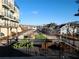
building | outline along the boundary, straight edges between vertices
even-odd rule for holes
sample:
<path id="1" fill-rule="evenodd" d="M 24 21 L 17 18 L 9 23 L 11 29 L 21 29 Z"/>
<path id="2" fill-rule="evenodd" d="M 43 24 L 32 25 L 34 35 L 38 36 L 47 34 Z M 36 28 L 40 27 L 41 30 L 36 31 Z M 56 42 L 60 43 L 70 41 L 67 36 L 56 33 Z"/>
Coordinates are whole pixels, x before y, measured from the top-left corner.
<path id="1" fill-rule="evenodd" d="M 19 26 L 19 8 L 16 4 L 14 0 L 0 0 L 0 32 L 4 34 L 4 36 L 12 36 L 14 32 L 15 33 L 20 32 L 22 31 L 18 29 L 20 29 Z M 0 35 L 0 37 L 1 37 L 1 36 Z"/>
<path id="2" fill-rule="evenodd" d="M 70 22 L 63 25 L 60 29 L 60 38 L 62 41 L 63 42 L 67 45 L 77 50 L 79 50 L 79 21 L 73 21 L 75 22 Z M 64 46 L 65 46 L 65 45 L 64 44 Z"/>
<path id="3" fill-rule="evenodd" d="M 79 34 L 79 21 L 74 21 L 76 22 L 70 22 L 63 25 L 60 29 L 60 34 L 62 35 L 63 34 L 67 34 L 71 35 L 75 34 Z"/>

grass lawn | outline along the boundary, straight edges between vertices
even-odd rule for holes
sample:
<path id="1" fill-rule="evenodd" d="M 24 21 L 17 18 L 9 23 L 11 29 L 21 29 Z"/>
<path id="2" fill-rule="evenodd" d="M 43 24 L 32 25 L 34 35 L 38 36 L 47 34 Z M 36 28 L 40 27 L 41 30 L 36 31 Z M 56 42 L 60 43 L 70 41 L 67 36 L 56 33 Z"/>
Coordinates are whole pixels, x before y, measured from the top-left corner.
<path id="1" fill-rule="evenodd" d="M 46 39 L 47 38 L 44 34 L 40 33 L 37 35 L 35 35 L 35 38 L 38 39 Z"/>

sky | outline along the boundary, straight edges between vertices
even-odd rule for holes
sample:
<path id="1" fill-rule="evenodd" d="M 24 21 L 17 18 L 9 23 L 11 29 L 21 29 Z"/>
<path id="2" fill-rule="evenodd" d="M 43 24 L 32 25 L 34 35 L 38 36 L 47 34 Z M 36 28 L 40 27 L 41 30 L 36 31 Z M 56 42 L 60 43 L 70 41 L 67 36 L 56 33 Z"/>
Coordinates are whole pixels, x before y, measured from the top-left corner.
<path id="1" fill-rule="evenodd" d="M 78 5 L 74 2 L 77 0 L 16 0 L 16 2 L 20 9 L 20 22 L 21 24 L 32 25 L 41 25 L 51 23 L 55 22 L 53 23 L 61 24 L 73 21 L 78 21 L 79 19 L 79 17 L 73 15 L 76 13 L 77 13 L 78 7 Z"/>

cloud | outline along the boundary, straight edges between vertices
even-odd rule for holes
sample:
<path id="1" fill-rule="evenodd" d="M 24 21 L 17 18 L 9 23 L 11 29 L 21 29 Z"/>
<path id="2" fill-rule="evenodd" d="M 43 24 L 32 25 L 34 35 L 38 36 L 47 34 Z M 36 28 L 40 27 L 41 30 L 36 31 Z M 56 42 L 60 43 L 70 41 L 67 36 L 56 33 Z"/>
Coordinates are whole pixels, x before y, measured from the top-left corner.
<path id="1" fill-rule="evenodd" d="M 36 11 L 32 11 L 33 12 L 31 13 L 36 15 L 40 12 Z"/>

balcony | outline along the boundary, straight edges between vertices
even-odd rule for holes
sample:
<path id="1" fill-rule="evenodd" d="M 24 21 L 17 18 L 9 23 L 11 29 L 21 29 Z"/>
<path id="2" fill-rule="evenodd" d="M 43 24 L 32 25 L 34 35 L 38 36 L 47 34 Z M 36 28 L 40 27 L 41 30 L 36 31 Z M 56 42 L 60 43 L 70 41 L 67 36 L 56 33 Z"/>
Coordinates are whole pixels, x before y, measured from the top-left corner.
<path id="1" fill-rule="evenodd" d="M 2 28 L 8 27 L 6 23 L 0 23 L 0 27 L 4 27 Z"/>
<path id="2" fill-rule="evenodd" d="M 9 20 L 11 20 L 11 18 L 7 16 L 4 16 L 4 19 Z"/>
<path id="3" fill-rule="evenodd" d="M 11 11 L 14 12 L 14 6 L 9 2 L 8 4 L 10 8 Z"/>
<path id="4" fill-rule="evenodd" d="M 2 22 L 0 22 L 0 27 L 4 28 L 8 28 L 15 27 L 10 23 L 12 22 L 8 22 L 7 24 L 6 20 Z"/>
<path id="5" fill-rule="evenodd" d="M 14 22 L 15 22 L 19 23 L 19 19 L 18 21 L 16 17 L 13 17 L 13 19 L 10 19 Z"/>
<path id="6" fill-rule="evenodd" d="M 9 1 L 8 4 L 4 3 L 3 2 L 3 6 L 7 8 L 13 12 L 16 12 L 14 11 L 14 7 Z"/>
<path id="7" fill-rule="evenodd" d="M 9 16 L 4 13 L 4 15 L 3 19 L 8 20 L 13 20 L 12 16 Z"/>
<path id="8" fill-rule="evenodd" d="M 9 5 L 8 4 L 3 2 L 3 6 L 9 9 Z"/>
<path id="9" fill-rule="evenodd" d="M 13 25 L 10 21 L 10 23 L 1 22 L 3 23 L 0 23 L 0 27 L 7 28 L 17 28 L 18 26 L 15 22 Z"/>
<path id="10" fill-rule="evenodd" d="M 16 28 L 16 25 L 12 23 L 8 24 L 9 27 Z"/>

